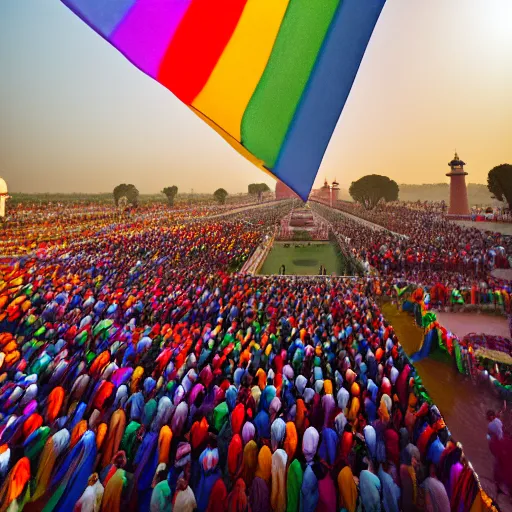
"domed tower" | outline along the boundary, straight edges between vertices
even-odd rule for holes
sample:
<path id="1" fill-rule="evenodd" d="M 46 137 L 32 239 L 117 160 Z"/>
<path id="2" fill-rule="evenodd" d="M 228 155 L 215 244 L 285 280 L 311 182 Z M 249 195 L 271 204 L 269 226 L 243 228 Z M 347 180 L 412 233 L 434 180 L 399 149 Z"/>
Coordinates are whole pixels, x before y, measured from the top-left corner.
<path id="1" fill-rule="evenodd" d="M 8 190 L 6 182 L 1 177 L 0 179 L 0 218 L 4 218 L 5 216 L 5 212 L 6 200 L 7 200 L 9 196 L 8 194 Z"/>
<path id="2" fill-rule="evenodd" d="M 465 162 L 459 159 L 457 152 L 455 152 L 455 155 L 452 161 L 448 164 L 451 169 L 451 171 L 445 175 L 450 177 L 450 201 L 448 215 L 465 216 L 469 216 L 470 212 L 465 177 L 468 173 L 464 169 Z"/>
<path id="3" fill-rule="evenodd" d="M 328 183 L 327 179 L 324 180 L 324 185 L 321 187 L 320 192 L 320 196 L 323 201 L 327 203 L 330 203 L 330 187 Z"/>

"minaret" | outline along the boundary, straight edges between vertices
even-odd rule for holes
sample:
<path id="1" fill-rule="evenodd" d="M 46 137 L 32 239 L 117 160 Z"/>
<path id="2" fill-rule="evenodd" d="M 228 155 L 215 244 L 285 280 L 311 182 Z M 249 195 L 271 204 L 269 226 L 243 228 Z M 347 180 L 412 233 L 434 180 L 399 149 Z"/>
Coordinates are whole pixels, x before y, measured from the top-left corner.
<path id="1" fill-rule="evenodd" d="M 448 164 L 452 170 L 445 175 L 450 177 L 450 201 L 448 215 L 465 216 L 469 216 L 470 212 L 465 177 L 468 173 L 464 171 L 465 162 L 459 159 L 457 152 L 455 152 L 454 159 Z"/>
<path id="2" fill-rule="evenodd" d="M 324 184 L 321 189 L 320 191 L 320 195 L 323 201 L 327 202 L 326 203 L 330 204 L 330 199 L 331 195 L 330 187 L 328 183 L 326 177 L 324 180 Z"/>
<path id="3" fill-rule="evenodd" d="M 339 199 L 339 193 L 340 189 L 339 188 L 339 184 L 336 179 L 332 182 L 331 191 L 331 207 L 336 204 Z"/>

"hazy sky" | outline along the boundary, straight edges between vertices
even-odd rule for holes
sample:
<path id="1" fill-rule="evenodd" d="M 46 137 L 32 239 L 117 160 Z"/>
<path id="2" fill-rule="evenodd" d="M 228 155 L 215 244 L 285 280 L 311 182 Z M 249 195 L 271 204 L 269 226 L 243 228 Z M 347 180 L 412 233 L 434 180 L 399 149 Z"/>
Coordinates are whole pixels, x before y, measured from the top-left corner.
<path id="1" fill-rule="evenodd" d="M 245 160 L 162 86 L 141 73 L 57 0 L 0 0 L 0 175 L 6 179 L 11 191 L 36 192 L 110 191 L 118 182 L 133 182 L 141 192 L 156 192 L 165 186 L 175 184 L 183 191 L 210 192 L 220 185 L 232 193 L 246 190 L 247 183 L 265 181 L 272 185 L 272 180 Z M 318 175 L 316 183 L 336 177 L 344 188 L 365 173 L 385 174 L 401 183 L 443 182 L 455 148 L 468 165 L 469 181 L 484 183 L 489 170 L 496 165 L 512 161 L 512 0 L 388 0 L 370 43 L 357 78 Z"/>

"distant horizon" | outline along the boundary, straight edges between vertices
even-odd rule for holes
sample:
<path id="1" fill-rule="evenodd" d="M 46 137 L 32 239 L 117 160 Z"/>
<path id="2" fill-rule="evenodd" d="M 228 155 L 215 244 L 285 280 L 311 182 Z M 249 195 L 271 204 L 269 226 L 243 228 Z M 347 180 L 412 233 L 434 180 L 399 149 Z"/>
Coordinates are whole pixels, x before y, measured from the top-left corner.
<path id="1" fill-rule="evenodd" d="M 26 195 L 85 195 L 107 195 L 113 193 L 113 189 L 109 191 L 81 192 L 74 191 L 70 192 L 48 191 L 41 192 L 21 191 L 13 191 L 9 189 L 9 194 Z M 449 183 L 441 182 L 437 182 L 433 183 L 423 183 L 419 184 L 413 183 L 398 183 L 398 187 L 406 186 L 411 187 L 434 186 L 449 186 Z M 208 192 L 203 192 L 187 190 L 181 190 L 178 184 L 178 195 L 212 195 L 214 191 Z M 161 191 L 151 192 L 140 191 L 136 183 L 133 183 L 139 191 L 140 195 L 147 196 L 160 195 L 164 195 Z M 229 195 L 233 195 L 248 194 L 247 187 L 245 191 L 240 191 L 228 192 Z M 481 186 L 487 188 L 487 183 L 481 183 L 467 182 L 468 187 L 472 185 Z M 340 190 L 348 192 L 350 185 L 346 186 L 340 186 Z M 275 184 L 273 187 L 269 185 L 271 191 L 275 193 Z M 335 178 L 331 180 L 327 180 L 330 185 Z M 175 183 L 169 183 L 167 186 L 175 185 Z M 315 186 L 315 190 L 321 187 Z"/>

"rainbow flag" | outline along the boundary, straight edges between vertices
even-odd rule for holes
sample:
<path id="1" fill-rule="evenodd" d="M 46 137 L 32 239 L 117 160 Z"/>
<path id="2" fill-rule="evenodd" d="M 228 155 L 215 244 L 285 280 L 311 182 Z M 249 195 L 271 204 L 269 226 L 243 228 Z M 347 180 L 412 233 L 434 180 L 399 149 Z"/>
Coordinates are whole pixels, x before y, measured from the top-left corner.
<path id="1" fill-rule="evenodd" d="M 99 34 L 114 46 L 139 69 L 166 87 L 248 159 L 286 184 L 306 200 L 310 192 L 325 151 L 348 96 L 373 30 L 386 0 L 61 0 Z"/>

